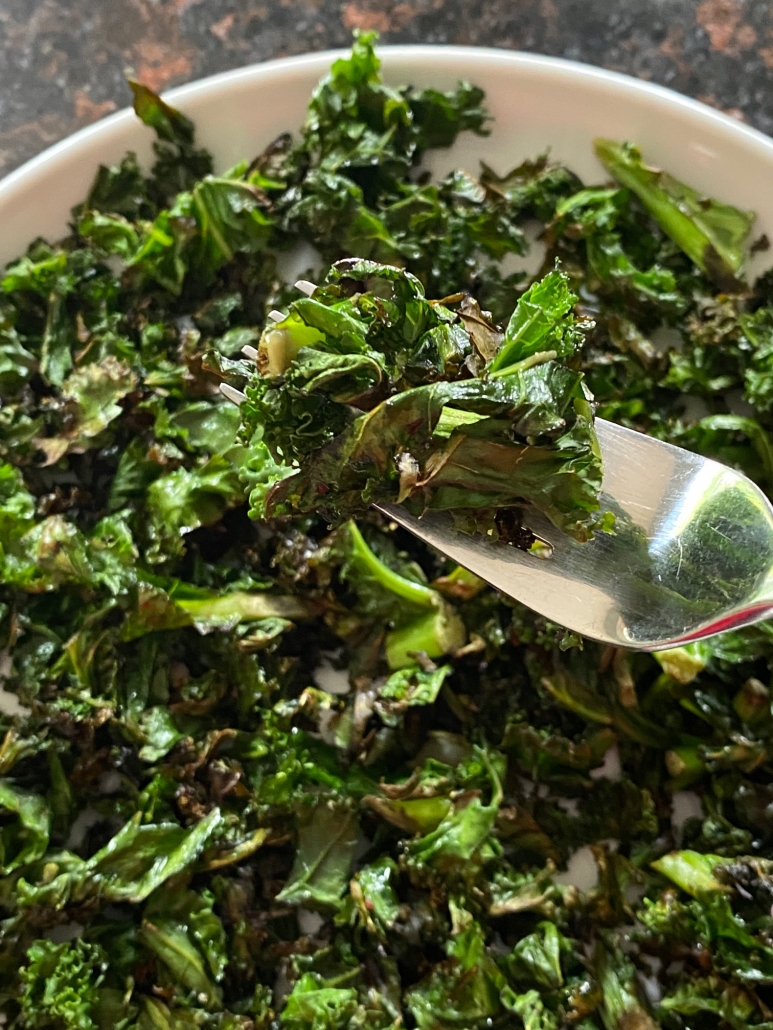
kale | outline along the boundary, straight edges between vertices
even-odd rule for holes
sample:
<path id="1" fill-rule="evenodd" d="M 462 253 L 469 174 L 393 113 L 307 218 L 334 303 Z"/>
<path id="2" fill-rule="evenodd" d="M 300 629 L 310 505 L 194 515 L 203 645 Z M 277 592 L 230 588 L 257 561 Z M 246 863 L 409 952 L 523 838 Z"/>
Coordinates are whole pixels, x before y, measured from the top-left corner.
<path id="1" fill-rule="evenodd" d="M 369 261 L 351 259 L 334 263 L 324 284 L 311 297 L 293 302 L 287 316 L 264 331 L 257 353 L 259 370 L 247 384 L 242 434 L 246 442 L 259 433 L 277 465 L 276 484 L 252 506 L 267 515 L 320 512 L 334 521 L 365 512 L 371 503 L 401 502 L 414 511 L 451 509 L 460 525 L 475 530 L 521 521 L 517 506 L 531 502 L 563 530 L 584 541 L 596 527 L 610 528 L 610 517 L 598 514 L 602 464 L 582 375 L 566 365 L 582 341 L 584 325 L 571 314 L 576 301 L 562 272 L 552 271 L 522 294 L 503 335 L 481 315 L 472 320 L 469 306 L 459 314 L 442 303 L 427 301 L 419 281 L 408 272 Z"/>
<path id="2" fill-rule="evenodd" d="M 97 1025 L 92 1017 L 98 998 L 98 989 L 107 966 L 107 956 L 99 945 L 78 940 L 71 946 L 66 943 L 56 944 L 44 939 L 33 942 L 26 953 L 27 963 L 22 967 L 20 978 L 23 985 L 21 1012 L 24 1025 L 32 1027 L 65 1026 L 74 1030 L 93 1030 Z"/>
<path id="3" fill-rule="evenodd" d="M 420 544 L 371 508 L 374 499 L 449 509 L 468 530 L 499 532 L 528 547 L 517 512 L 531 503 L 576 538 L 611 528 L 597 502 L 601 471 L 592 424 L 597 414 L 737 466 L 773 492 L 773 320 L 769 277 L 747 286 L 742 257 L 751 218 L 648 166 L 631 145 L 596 144 L 614 182 L 588 185 L 543 155 L 514 169 L 463 169 L 435 182 L 421 170 L 423 153 L 490 126 L 480 90 L 464 82 L 450 92 L 385 85 L 371 35 L 361 34 L 314 93 L 305 126 L 217 177 L 185 115 L 135 84 L 135 110 L 157 137 L 149 173 L 132 156 L 99 171 L 64 240 L 33 243 L 0 280 L 0 1011 L 9 1030 L 274 1030 L 417 1027 L 421 1030 L 716 1030 L 773 1026 L 773 718 L 770 695 L 773 639 L 768 621 L 657 655 L 633 654 L 576 639 Z M 315 292 L 302 298 L 278 271 L 299 240 L 316 248 Z M 506 273 L 505 257 L 525 253 L 536 220 L 547 252 L 539 274 Z M 218 391 L 221 381 L 247 393 L 241 415 Z"/>
<path id="4" fill-rule="evenodd" d="M 615 179 L 635 193 L 650 214 L 667 234 L 693 262 L 724 290 L 731 290 L 738 285 L 736 277 L 744 260 L 744 245 L 755 215 L 707 197 L 662 171 L 645 165 L 637 149 L 629 145 L 618 145 L 608 140 L 598 139 L 595 147 L 597 155 Z"/>

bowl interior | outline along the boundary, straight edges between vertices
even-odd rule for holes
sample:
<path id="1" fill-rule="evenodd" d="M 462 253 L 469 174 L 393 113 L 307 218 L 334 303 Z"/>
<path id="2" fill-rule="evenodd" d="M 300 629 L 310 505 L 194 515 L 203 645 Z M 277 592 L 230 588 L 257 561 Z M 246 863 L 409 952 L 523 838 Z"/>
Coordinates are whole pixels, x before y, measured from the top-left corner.
<path id="1" fill-rule="evenodd" d="M 557 59 L 476 47 L 381 47 L 385 75 L 390 82 L 449 87 L 462 77 L 484 87 L 494 120 L 491 134 L 484 139 L 466 133 L 453 149 L 432 154 L 432 171 L 443 172 L 457 166 L 476 172 L 481 158 L 500 172 L 546 150 L 589 182 L 605 178 L 592 152 L 592 139 L 600 135 L 638 143 L 648 159 L 711 195 L 757 212 L 756 233 L 773 236 L 773 194 L 768 187 L 773 173 L 773 141 L 726 116 L 662 88 L 613 73 Z M 281 132 L 299 128 L 310 92 L 335 55 L 328 52 L 271 62 L 219 75 L 170 92 L 168 99 L 195 120 L 199 141 L 213 152 L 218 170 L 254 155 Z M 62 141 L 0 182 L 0 264 L 15 258 L 37 235 L 53 239 L 65 233 L 71 207 L 83 197 L 99 163 L 114 163 L 130 148 L 146 163 L 151 159 L 152 134 L 127 109 Z M 771 263 L 764 254 L 754 257 L 754 272 Z"/>

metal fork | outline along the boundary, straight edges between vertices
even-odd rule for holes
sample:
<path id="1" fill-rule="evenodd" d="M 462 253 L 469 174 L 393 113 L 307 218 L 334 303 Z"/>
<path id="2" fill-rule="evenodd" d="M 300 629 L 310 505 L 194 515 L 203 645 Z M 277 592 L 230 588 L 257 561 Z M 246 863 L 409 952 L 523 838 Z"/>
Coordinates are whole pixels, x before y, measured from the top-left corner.
<path id="1" fill-rule="evenodd" d="M 717 462 L 598 418 L 595 423 L 603 459 L 602 509 L 616 512 L 615 535 L 600 533 L 583 545 L 566 536 L 538 513 L 527 509 L 524 521 L 536 536 L 550 544 L 550 557 L 539 557 L 482 536 L 470 536 L 454 530 L 448 513 L 429 511 L 418 519 L 398 505 L 383 506 L 384 513 L 431 546 L 526 606 L 587 638 L 625 648 L 653 651 L 664 650 L 773 616 L 773 507 L 759 488 L 744 475 Z"/>

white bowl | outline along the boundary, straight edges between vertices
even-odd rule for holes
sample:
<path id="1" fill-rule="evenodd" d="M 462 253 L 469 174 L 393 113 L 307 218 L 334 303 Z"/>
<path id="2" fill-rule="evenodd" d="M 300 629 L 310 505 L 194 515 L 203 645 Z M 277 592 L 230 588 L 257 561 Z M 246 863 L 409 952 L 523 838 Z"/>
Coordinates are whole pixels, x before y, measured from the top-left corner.
<path id="1" fill-rule="evenodd" d="M 488 139 L 465 133 L 454 148 L 432 155 L 433 170 L 442 172 L 461 166 L 475 173 L 482 158 L 500 172 L 547 149 L 589 183 L 605 178 L 590 145 L 596 135 L 638 143 L 647 159 L 715 198 L 757 211 L 756 232 L 773 236 L 773 140 L 710 108 L 668 90 L 618 74 L 559 59 L 481 48 L 428 46 L 380 47 L 386 79 L 391 83 L 448 88 L 461 78 L 483 86 L 495 121 Z M 212 152 L 218 170 L 256 154 L 281 132 L 300 127 L 311 90 L 340 52 L 326 52 L 269 62 L 221 74 L 171 91 L 166 98 L 195 121 L 199 142 Z M 116 163 L 128 148 L 146 162 L 151 154 L 152 133 L 127 109 L 80 131 L 41 154 L 0 181 L 0 266 L 15 257 L 38 235 L 54 240 L 66 232 L 70 209 L 83 198 L 99 164 Z M 754 258 L 753 272 L 770 263 L 764 254 Z"/>

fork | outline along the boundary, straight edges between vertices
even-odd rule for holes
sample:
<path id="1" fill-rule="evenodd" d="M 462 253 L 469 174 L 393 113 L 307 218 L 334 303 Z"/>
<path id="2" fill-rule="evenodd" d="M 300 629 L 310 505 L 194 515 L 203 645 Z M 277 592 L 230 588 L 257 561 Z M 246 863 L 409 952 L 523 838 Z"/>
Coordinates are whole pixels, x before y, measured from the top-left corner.
<path id="1" fill-rule="evenodd" d="M 600 508 L 616 514 L 614 533 L 597 533 L 591 541 L 580 544 L 557 529 L 537 511 L 526 508 L 523 522 L 546 547 L 530 553 L 482 535 L 468 535 L 454 529 L 450 513 L 430 510 L 418 518 L 396 504 L 375 505 L 384 515 L 497 589 L 558 624 L 592 640 L 619 647 L 648 651 L 661 651 L 773 616 L 773 508 L 764 493 L 746 476 L 718 462 L 599 418 L 594 421 L 604 463 Z M 224 383 L 220 390 L 238 405 L 245 395 Z M 243 352 L 253 361 L 258 352 L 248 346 Z M 296 285 L 305 292 L 314 285 L 303 280 Z"/>

